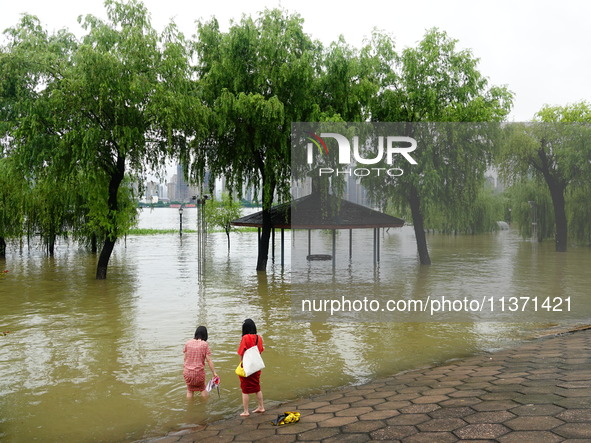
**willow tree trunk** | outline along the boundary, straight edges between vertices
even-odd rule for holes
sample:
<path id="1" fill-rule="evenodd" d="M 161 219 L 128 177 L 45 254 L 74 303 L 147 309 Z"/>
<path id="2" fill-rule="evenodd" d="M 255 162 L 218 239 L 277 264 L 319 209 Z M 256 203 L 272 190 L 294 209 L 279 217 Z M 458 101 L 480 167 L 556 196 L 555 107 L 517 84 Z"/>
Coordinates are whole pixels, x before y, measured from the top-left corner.
<path id="1" fill-rule="evenodd" d="M 425 265 L 430 265 L 431 261 L 428 250 L 424 225 L 424 218 L 420 206 L 420 197 L 415 187 L 413 185 L 410 190 L 410 198 L 409 200 L 414 229 L 419 257 L 420 264 Z"/>
<path id="2" fill-rule="evenodd" d="M 544 149 L 539 149 L 538 154 L 541 164 L 540 170 L 545 180 L 550 192 L 553 204 L 555 219 L 555 248 L 556 252 L 567 252 L 567 221 L 565 207 L 565 199 L 566 181 L 562 179 L 558 173 L 552 170 L 552 162 L 548 157 Z M 544 145 L 544 140 L 541 144 Z"/>
<path id="3" fill-rule="evenodd" d="M 106 279 L 107 275 L 108 264 L 117 239 L 117 227 L 118 197 L 119 187 L 123 180 L 125 171 L 125 157 L 118 152 L 117 162 L 112 171 L 109 186 L 108 206 L 109 210 L 108 218 L 111 226 L 110 232 L 106 235 L 97 266 L 96 277 L 97 281 Z"/>
<path id="4" fill-rule="evenodd" d="M 106 279 L 107 275 L 107 270 L 109 261 L 117 239 L 110 240 L 112 239 L 107 238 L 104 243 L 99 258 L 97 266 L 96 277 L 97 280 L 102 280 Z"/>
<path id="5" fill-rule="evenodd" d="M 559 184 L 553 183 L 550 187 L 550 191 L 553 204 L 555 220 L 555 227 L 556 231 L 555 236 L 555 248 L 556 252 L 567 252 L 567 243 L 568 227 L 565 206 L 565 197 L 564 195 L 565 187 Z"/>
<path id="6" fill-rule="evenodd" d="M 256 271 L 262 272 L 266 270 L 272 227 L 271 213 L 276 185 L 276 181 L 272 177 L 268 178 L 271 174 L 267 173 L 265 163 L 259 158 L 258 162 L 262 185 L 262 231 L 260 236 Z"/>
<path id="7" fill-rule="evenodd" d="M 260 235 L 257 263 L 256 271 L 266 271 L 270 241 L 272 226 L 270 208 L 265 208 L 262 212 L 262 220 L 263 218 L 261 237 Z"/>
<path id="8" fill-rule="evenodd" d="M 96 254 L 98 251 L 97 238 L 96 234 L 92 233 L 90 241 L 91 241 L 91 253 Z"/>

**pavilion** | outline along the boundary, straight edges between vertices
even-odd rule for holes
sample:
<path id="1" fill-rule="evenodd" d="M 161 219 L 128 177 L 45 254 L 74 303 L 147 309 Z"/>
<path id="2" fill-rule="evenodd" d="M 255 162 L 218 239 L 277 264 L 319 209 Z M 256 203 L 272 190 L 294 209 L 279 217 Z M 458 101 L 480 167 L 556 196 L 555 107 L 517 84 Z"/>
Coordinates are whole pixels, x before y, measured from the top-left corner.
<path id="1" fill-rule="evenodd" d="M 332 259 L 333 268 L 335 266 L 336 244 L 336 230 L 349 230 L 349 258 L 352 258 L 352 229 L 374 229 L 373 254 L 374 264 L 379 262 L 380 253 L 379 228 L 403 227 L 405 220 L 385 214 L 335 196 L 331 194 L 323 195 L 317 191 L 306 196 L 283 204 L 275 206 L 271 209 L 272 253 L 274 258 L 275 234 L 275 229 L 281 229 L 281 264 L 284 265 L 284 229 L 308 229 L 308 260 Z M 332 230 L 332 255 L 311 253 L 311 230 Z M 230 223 L 235 226 L 259 227 L 259 240 L 263 221 L 262 211 L 239 218 Z"/>

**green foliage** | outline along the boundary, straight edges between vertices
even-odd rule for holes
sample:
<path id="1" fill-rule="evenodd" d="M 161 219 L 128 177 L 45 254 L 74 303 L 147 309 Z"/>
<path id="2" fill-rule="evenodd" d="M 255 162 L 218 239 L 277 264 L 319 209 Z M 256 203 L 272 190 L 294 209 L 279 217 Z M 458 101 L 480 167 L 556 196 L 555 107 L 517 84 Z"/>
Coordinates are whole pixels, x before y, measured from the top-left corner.
<path id="1" fill-rule="evenodd" d="M 381 102 L 371 110 L 375 121 L 400 121 L 417 122 L 421 121 L 444 122 L 457 122 L 461 121 L 482 122 L 501 121 L 507 116 L 512 105 L 512 93 L 504 87 L 489 86 L 488 81 L 477 69 L 478 61 L 469 50 L 461 50 L 457 48 L 458 41 L 451 38 L 444 32 L 435 28 L 427 31 L 417 46 L 404 49 L 396 58 L 382 40 L 375 40 L 382 45 L 373 50 L 378 54 L 386 52 L 385 59 L 395 63 L 391 74 L 384 79 L 386 83 L 382 85 Z"/>
<path id="2" fill-rule="evenodd" d="M 109 192 L 107 188 L 108 185 L 104 182 L 91 180 L 91 183 L 97 183 L 91 187 L 89 182 L 84 183 L 84 179 L 80 179 L 82 183 L 87 184 L 84 188 L 86 193 L 82 202 L 80 202 L 83 206 L 84 222 L 75 231 L 75 235 L 81 240 L 85 240 L 90 238 L 94 235 L 100 238 L 111 237 L 118 238 L 128 233 L 137 223 L 138 215 L 137 200 L 134 194 L 129 178 L 126 178 L 118 189 L 117 194 L 117 198 L 118 208 L 116 212 L 109 209 Z"/>
<path id="3" fill-rule="evenodd" d="M 106 0 L 107 21 L 88 15 L 79 19 L 86 33 L 79 41 L 66 31 L 48 34 L 34 16 L 24 16 L 20 23 L 6 32 L 7 44 L 0 50 L 0 107 L 1 135 L 19 166 L 40 193 L 36 206 L 40 224 L 50 237 L 70 226 L 79 235 L 98 236 L 104 243 L 97 271 L 97 278 L 106 277 L 106 268 L 114 242 L 133 225 L 136 214 L 131 208 L 130 187 L 124 183 L 128 171 L 134 178 L 142 178 L 148 169 L 157 170 L 165 165 L 167 157 L 198 136 L 200 124 L 207 116 L 197 97 L 190 67 L 191 49 L 181 34 L 171 24 L 160 37 L 151 26 L 146 8 L 135 0 L 124 3 Z M 38 211 L 46 205 L 47 211 Z"/>
<path id="4" fill-rule="evenodd" d="M 539 179 L 527 179 L 514 184 L 506 190 L 506 194 L 509 200 L 509 204 L 511 209 L 511 222 L 518 227 L 520 235 L 524 238 L 532 238 L 535 234 L 536 240 L 541 241 L 554 235 L 554 217 L 551 197 L 547 189 Z"/>
<path id="5" fill-rule="evenodd" d="M 289 159 L 291 122 L 315 119 L 317 111 L 314 94 L 314 86 L 317 46 L 302 30 L 302 18 L 277 10 L 266 10 L 256 19 L 245 16 L 226 32 L 221 32 L 215 19 L 198 25 L 198 39 L 194 45 L 199 58 L 198 71 L 201 82 L 203 98 L 214 116 L 208 138 L 195 146 L 191 175 L 199 180 L 207 168 L 213 175 L 225 175 L 230 192 L 240 195 L 244 185 L 263 186 L 263 209 L 270 209 L 275 191 L 281 199 L 289 196 Z"/>
<path id="6" fill-rule="evenodd" d="M 382 177 L 362 181 L 376 201 L 388 200 L 390 205 L 400 213 L 410 211 L 416 235 L 420 261 L 424 264 L 431 264 L 424 235 L 425 219 L 441 219 L 441 214 L 445 214 L 447 230 L 467 230 L 471 225 L 474 230 L 477 195 L 483 184 L 487 161 L 491 156 L 498 134 L 497 125 L 481 124 L 476 122 L 498 122 L 505 118 L 512 106 L 512 94 L 504 87 L 489 86 L 487 80 L 477 69 L 478 61 L 470 51 L 458 49 L 456 40 L 450 39 L 447 34 L 436 29 L 430 29 L 416 47 L 403 49 L 397 57 L 389 47 L 385 38 L 374 38 L 365 52 L 373 54 L 375 66 L 383 66 L 383 60 L 390 64 L 371 109 L 372 121 L 399 121 L 412 123 L 401 129 L 401 134 L 415 138 L 419 147 L 412 154 L 418 164 L 406 167 L 403 175 L 386 180 Z M 450 124 L 446 125 L 441 122 L 475 122 L 469 125 Z M 432 125 L 415 124 L 419 122 L 440 122 Z"/>
<path id="7" fill-rule="evenodd" d="M 585 201 L 580 192 L 591 187 L 591 125 L 591 106 L 584 101 L 570 105 L 550 107 L 545 105 L 536 115 L 537 122 L 529 124 L 513 124 L 507 127 L 507 140 L 499 154 L 497 160 L 502 174 L 509 183 L 536 178 L 536 183 L 540 184 L 544 183 L 551 198 L 555 228 L 556 251 L 566 251 L 570 228 L 574 230 L 575 235 L 570 237 L 583 240 L 588 239 L 589 219 L 585 217 L 589 212 L 589 203 Z M 537 233 L 540 239 L 550 237 L 550 233 L 544 229 Z M 580 206 L 576 206 L 575 202 L 580 202 Z"/>
<path id="8" fill-rule="evenodd" d="M 212 112 L 208 137 L 193 144 L 191 150 L 185 152 L 184 163 L 190 165 L 190 178 L 201 183 L 206 169 L 214 176 L 224 175 L 230 192 L 241 197 L 244 186 L 249 185 L 262 194 L 263 227 L 256 270 L 263 271 L 266 267 L 271 226 L 269 211 L 276 197 L 283 201 L 289 199 L 290 183 L 291 122 L 314 121 L 319 117 L 315 82 L 318 71 L 319 45 L 303 32 L 301 17 L 275 9 L 266 10 L 255 19 L 245 16 L 238 22 L 233 23 L 227 32 L 221 32 L 216 20 L 198 24 L 198 33 L 195 48 L 198 58 L 197 73 L 200 79 L 202 99 Z"/>
<path id="9" fill-rule="evenodd" d="M 494 231 L 498 230 L 498 221 L 504 221 L 505 217 L 505 208 L 508 204 L 507 198 L 501 194 L 497 193 L 488 185 L 484 185 L 476 194 L 473 201 L 464 208 L 464 213 L 461 217 L 457 216 L 453 218 L 449 216 L 449 209 L 444 206 L 439 206 L 435 209 L 430 211 L 425 221 L 426 227 L 443 233 L 450 233 L 477 234 Z"/>
<path id="10" fill-rule="evenodd" d="M 233 199 L 229 193 L 223 193 L 221 200 L 214 199 L 208 200 L 205 206 L 205 218 L 207 229 L 212 230 L 217 227 L 223 229 L 227 236 L 228 250 L 230 247 L 230 232 L 235 230 L 231 224 L 231 222 L 241 217 L 241 206 L 240 202 Z"/>
<path id="11" fill-rule="evenodd" d="M 15 167 L 13 159 L 9 158 L 0 158 L 0 256 L 4 256 L 4 247 L 6 239 L 18 238 L 23 234 L 23 230 L 25 217 L 25 206 L 29 193 L 29 186 L 21 172 Z"/>
<path id="12" fill-rule="evenodd" d="M 567 213 L 569 237 L 576 242 L 580 242 L 591 246 L 591 204 L 590 200 L 591 192 L 591 184 L 586 184 L 586 186 L 571 187 L 567 193 L 566 208 Z"/>

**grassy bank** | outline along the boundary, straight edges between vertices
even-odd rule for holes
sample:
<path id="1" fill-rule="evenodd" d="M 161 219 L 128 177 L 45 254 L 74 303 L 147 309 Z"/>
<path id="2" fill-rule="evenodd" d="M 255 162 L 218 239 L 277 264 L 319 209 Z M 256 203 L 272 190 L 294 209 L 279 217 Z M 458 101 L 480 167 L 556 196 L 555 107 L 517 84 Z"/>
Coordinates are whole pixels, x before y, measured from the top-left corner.
<path id="1" fill-rule="evenodd" d="M 127 235 L 150 235 L 173 234 L 178 234 L 180 230 L 176 229 L 131 229 Z M 240 233 L 243 232 L 256 232 L 257 228 L 246 227 L 238 229 L 231 231 L 234 232 Z M 183 229 L 183 234 L 188 234 L 197 233 L 196 229 Z M 220 229 L 216 229 L 214 230 L 209 230 L 207 233 L 226 232 Z"/>

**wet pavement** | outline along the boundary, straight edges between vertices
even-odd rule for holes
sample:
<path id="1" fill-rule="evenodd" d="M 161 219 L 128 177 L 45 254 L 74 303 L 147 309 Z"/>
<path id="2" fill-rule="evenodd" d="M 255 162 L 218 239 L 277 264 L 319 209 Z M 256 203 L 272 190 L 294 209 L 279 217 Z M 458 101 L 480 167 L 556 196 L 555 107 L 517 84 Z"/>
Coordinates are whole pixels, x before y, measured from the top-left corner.
<path id="1" fill-rule="evenodd" d="M 412 370 L 362 385 L 349 387 L 308 398 L 291 401 L 270 409 L 264 414 L 253 414 L 246 418 L 237 417 L 212 423 L 195 429 L 182 430 L 157 439 L 144 440 L 143 443 L 201 442 L 356 442 L 376 440 L 402 443 L 471 441 L 476 442 L 526 443 L 591 442 L 591 328 L 582 327 L 575 331 L 563 332 L 552 331 L 552 335 L 534 339 L 514 348 L 451 362 L 441 366 Z M 302 417 L 298 423 L 275 427 L 271 421 L 285 411 L 299 411 Z"/>

